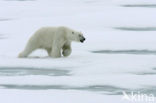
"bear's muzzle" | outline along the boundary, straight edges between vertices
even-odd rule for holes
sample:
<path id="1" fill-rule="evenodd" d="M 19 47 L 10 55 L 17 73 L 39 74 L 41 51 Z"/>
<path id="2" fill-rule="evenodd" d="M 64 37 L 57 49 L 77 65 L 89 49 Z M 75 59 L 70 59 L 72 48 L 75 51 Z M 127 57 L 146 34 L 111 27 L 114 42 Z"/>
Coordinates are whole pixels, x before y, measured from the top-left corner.
<path id="1" fill-rule="evenodd" d="M 83 43 L 86 39 L 83 37 L 81 37 L 80 42 Z"/>

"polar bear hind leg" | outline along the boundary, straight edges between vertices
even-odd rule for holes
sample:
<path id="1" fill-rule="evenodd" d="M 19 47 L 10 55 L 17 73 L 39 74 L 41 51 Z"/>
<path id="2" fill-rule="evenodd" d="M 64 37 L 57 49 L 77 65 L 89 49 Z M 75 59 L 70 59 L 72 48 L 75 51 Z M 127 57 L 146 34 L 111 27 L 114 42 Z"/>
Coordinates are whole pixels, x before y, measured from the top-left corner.
<path id="1" fill-rule="evenodd" d="M 25 48 L 18 56 L 20 58 L 25 58 L 26 57 L 35 50 L 38 48 L 32 43 L 30 42 L 29 41 Z"/>

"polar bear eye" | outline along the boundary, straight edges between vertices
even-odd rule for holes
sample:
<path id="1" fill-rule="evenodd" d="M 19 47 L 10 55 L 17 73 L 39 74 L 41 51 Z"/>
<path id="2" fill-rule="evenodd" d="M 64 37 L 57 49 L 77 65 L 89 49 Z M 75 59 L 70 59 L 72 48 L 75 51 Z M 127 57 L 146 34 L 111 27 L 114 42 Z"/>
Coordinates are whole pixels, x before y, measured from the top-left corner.
<path id="1" fill-rule="evenodd" d="M 74 32 L 71 33 L 74 34 Z"/>

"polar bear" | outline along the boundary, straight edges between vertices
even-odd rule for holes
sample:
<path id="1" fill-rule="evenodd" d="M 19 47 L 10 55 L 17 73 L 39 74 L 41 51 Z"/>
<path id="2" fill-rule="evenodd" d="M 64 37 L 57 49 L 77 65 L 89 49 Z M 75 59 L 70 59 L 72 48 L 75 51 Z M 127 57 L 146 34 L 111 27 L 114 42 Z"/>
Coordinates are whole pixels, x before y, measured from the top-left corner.
<path id="1" fill-rule="evenodd" d="M 50 57 L 57 58 L 61 57 L 61 51 L 63 55 L 64 56 L 66 57 L 70 55 L 72 50 L 71 47 L 71 42 L 73 41 L 82 42 L 82 44 L 85 40 L 85 38 L 82 33 L 69 28 L 67 27 L 61 26 L 59 27 L 43 27 L 36 31 L 32 37 L 29 40 L 25 48 L 18 56 L 19 58 L 23 58 L 26 57 L 35 50 L 41 48 L 41 49 L 45 49 Z"/>

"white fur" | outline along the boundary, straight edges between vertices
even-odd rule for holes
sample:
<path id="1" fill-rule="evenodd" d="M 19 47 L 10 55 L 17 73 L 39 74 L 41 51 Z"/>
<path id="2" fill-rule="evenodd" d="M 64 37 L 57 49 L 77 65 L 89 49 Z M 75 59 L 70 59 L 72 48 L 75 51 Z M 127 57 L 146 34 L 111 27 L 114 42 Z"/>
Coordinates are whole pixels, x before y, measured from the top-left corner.
<path id="1" fill-rule="evenodd" d="M 29 40 L 24 50 L 20 53 L 18 57 L 23 58 L 23 57 L 27 57 L 30 53 L 37 49 L 41 48 L 47 50 L 48 55 L 51 57 L 52 57 L 56 58 L 61 57 L 61 49 L 62 51 L 63 56 L 68 56 L 70 55 L 72 50 L 71 47 L 71 42 L 74 41 L 80 41 L 80 39 L 78 35 L 80 34 L 83 35 L 79 32 L 78 32 L 66 27 L 44 27 L 42 28 L 35 32 L 35 33 Z"/>

